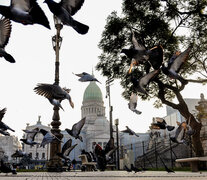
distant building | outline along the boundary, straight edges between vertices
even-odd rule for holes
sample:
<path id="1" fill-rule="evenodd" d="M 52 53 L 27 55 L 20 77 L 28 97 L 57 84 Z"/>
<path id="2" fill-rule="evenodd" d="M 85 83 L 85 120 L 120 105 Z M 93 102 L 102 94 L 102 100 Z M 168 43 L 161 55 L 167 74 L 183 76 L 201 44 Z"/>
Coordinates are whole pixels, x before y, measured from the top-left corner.
<path id="1" fill-rule="evenodd" d="M 8 157 L 8 161 L 12 161 L 11 155 L 17 150 L 21 149 L 21 145 L 18 139 L 18 137 L 14 136 L 0 136 L 0 143 L 1 141 L 0 146 L 1 151 L 0 153 L 1 155 L 0 156 L 6 156 Z"/>
<path id="2" fill-rule="evenodd" d="M 39 147 L 39 144 L 33 146 L 22 143 L 23 151 L 30 155 L 32 157 L 33 165 L 44 165 L 49 158 L 50 146 L 51 145 L 42 146 L 44 147 Z M 38 127 L 39 129 L 43 129 L 50 132 L 51 128 L 48 124 L 48 126 L 43 125 L 40 120 L 40 118 L 42 117 L 38 116 L 38 120 L 36 124 L 34 125 L 29 125 L 28 123 L 25 129 L 28 130 L 32 130 Z M 43 137 L 44 136 L 40 133 L 37 133 L 35 137 L 34 141 L 41 144 Z M 24 133 L 23 138 L 26 138 L 26 134 L 25 135 Z"/>
<path id="3" fill-rule="evenodd" d="M 185 119 L 177 110 L 172 108 L 173 107 L 167 106 L 166 107 L 167 116 L 164 117 L 165 120 L 167 124 L 175 126 L 177 125 L 176 122 L 176 121 L 181 122 L 185 121 Z M 184 100 L 186 103 L 188 107 L 190 112 L 193 114 L 196 112 L 195 106 L 198 104 L 199 100 L 200 99 L 196 99 L 186 98 Z"/>

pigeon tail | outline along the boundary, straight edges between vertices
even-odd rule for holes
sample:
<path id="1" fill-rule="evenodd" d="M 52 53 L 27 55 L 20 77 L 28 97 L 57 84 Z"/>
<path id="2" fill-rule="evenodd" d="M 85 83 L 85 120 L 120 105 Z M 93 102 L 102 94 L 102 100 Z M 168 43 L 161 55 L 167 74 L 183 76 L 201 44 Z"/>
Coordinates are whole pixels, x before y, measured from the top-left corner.
<path id="1" fill-rule="evenodd" d="M 86 25 L 79 22 L 75 20 L 73 20 L 72 26 L 74 29 L 75 30 L 80 34 L 82 34 L 83 35 L 87 33 L 89 29 L 89 26 Z"/>

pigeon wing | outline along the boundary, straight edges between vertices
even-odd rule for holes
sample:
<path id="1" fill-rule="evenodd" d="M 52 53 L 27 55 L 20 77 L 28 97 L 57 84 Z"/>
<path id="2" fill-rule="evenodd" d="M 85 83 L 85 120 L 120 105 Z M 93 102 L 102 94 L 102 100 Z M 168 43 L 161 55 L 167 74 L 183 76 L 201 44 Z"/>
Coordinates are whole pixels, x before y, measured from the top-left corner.
<path id="1" fill-rule="evenodd" d="M 81 130 L 85 123 L 86 117 L 84 117 L 84 118 L 79 121 L 80 122 L 75 123 L 72 127 L 72 131 L 75 136 L 79 135 Z"/>
<path id="2" fill-rule="evenodd" d="M 11 21 L 9 19 L 5 18 L 4 18 L 0 20 L 0 47 L 3 48 L 6 46 L 9 40 L 11 32 Z"/>
<path id="3" fill-rule="evenodd" d="M 80 9 L 84 2 L 84 0 L 61 0 L 60 5 L 61 3 L 61 6 L 67 10 L 72 17 L 79 9 Z"/>
<path id="4" fill-rule="evenodd" d="M 72 139 L 70 139 L 63 145 L 62 150 L 62 154 L 64 154 L 64 153 L 67 149 L 71 147 L 72 141 Z"/>
<path id="5" fill-rule="evenodd" d="M 170 70 L 172 70 L 178 73 L 183 63 L 186 61 L 191 50 L 191 47 L 188 48 L 177 57 L 173 62 L 170 68 Z"/>
<path id="6" fill-rule="evenodd" d="M 135 49 L 141 51 L 147 50 L 146 49 L 142 44 L 138 43 L 137 38 L 136 40 L 133 30 L 132 33 L 132 42 L 134 46 Z"/>
<path id="7" fill-rule="evenodd" d="M 65 150 L 64 154 L 65 156 L 69 156 L 70 152 L 79 144 L 75 144 L 69 147 L 69 148 Z"/>
<path id="8" fill-rule="evenodd" d="M 32 133 L 27 133 L 26 139 L 30 141 L 34 141 L 35 135 L 38 133 L 36 132 L 30 132 Z"/>
<path id="9" fill-rule="evenodd" d="M 114 148 L 114 139 L 112 138 L 110 138 L 105 147 L 105 151 L 104 149 L 105 154 L 106 154 L 111 150 Z"/>
<path id="10" fill-rule="evenodd" d="M 3 116 L 4 118 L 4 114 L 5 114 L 7 109 L 6 108 L 2 108 L 4 109 L 0 110 L 0 121 L 1 123 Z"/>

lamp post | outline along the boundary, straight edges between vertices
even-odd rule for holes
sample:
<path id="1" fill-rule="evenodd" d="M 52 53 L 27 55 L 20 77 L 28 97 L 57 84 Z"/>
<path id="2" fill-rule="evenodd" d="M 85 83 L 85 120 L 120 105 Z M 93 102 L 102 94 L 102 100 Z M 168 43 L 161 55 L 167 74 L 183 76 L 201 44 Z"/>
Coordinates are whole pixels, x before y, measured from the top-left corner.
<path id="1" fill-rule="evenodd" d="M 117 169 L 120 170 L 120 164 L 119 151 L 119 132 L 118 131 L 119 119 L 115 119 L 116 132 L 116 136 L 117 148 L 117 157 L 116 155 L 117 159 Z"/>
<path id="2" fill-rule="evenodd" d="M 53 48 L 55 52 L 56 57 L 55 64 L 55 80 L 54 84 L 59 85 L 59 52 L 61 45 L 62 41 L 62 37 L 60 35 L 60 30 L 64 27 L 56 16 L 54 16 L 54 20 L 56 31 L 56 35 L 53 36 L 52 39 Z M 57 152 L 60 152 L 61 150 L 61 142 L 57 140 L 54 140 L 54 141 L 50 143 L 50 157 L 49 161 L 47 165 L 48 171 L 53 172 L 57 172 L 62 171 L 62 165 L 63 165 L 60 157 L 58 155 L 57 157 Z M 53 121 L 51 123 L 52 128 L 51 131 L 58 139 L 62 139 L 63 135 L 60 132 L 59 126 L 61 125 L 59 113 L 59 108 L 58 106 L 54 106 L 53 111 L 54 109 L 53 118 L 52 116 Z"/>
<path id="3" fill-rule="evenodd" d="M 111 106 L 110 90 L 110 88 L 111 84 L 112 86 L 111 82 L 112 83 L 114 79 L 113 78 L 109 78 L 106 82 L 106 91 L 107 93 L 106 98 L 109 97 L 109 113 L 110 127 L 110 139 L 113 138 L 113 128 L 112 125 L 113 127 L 112 122 L 112 116 L 113 106 Z"/>

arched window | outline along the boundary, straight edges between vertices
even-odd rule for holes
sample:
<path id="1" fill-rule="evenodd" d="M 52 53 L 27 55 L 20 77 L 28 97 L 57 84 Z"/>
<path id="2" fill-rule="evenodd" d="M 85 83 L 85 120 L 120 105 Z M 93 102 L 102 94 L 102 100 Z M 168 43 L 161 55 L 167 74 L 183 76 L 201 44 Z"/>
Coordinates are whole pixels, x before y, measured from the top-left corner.
<path id="1" fill-rule="evenodd" d="M 42 159 L 45 159 L 45 153 L 42 153 Z"/>

